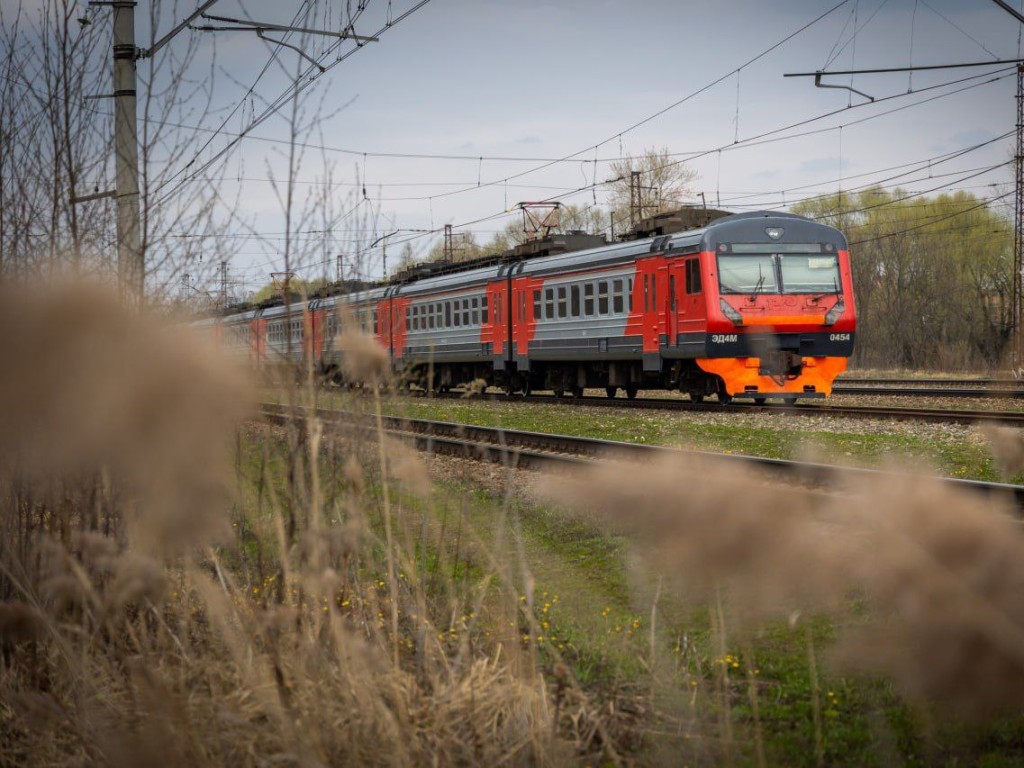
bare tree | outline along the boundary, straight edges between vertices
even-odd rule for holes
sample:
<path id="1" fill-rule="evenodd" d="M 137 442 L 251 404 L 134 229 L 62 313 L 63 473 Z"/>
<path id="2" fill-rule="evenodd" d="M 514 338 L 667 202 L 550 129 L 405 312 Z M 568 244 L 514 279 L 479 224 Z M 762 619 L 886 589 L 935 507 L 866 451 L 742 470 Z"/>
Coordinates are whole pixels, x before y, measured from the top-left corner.
<path id="1" fill-rule="evenodd" d="M 688 196 L 692 195 L 697 173 L 682 162 L 671 157 L 668 148 L 656 149 L 651 147 L 638 156 L 628 155 L 624 160 L 611 163 L 611 171 L 615 181 L 610 188 L 609 204 L 616 222 L 631 221 L 630 210 L 634 208 L 634 218 L 643 218 L 681 207 Z M 640 173 L 634 178 L 633 173 Z"/>
<path id="2" fill-rule="evenodd" d="M 78 197 L 96 190 L 103 180 L 109 149 L 109 115 L 86 96 L 94 95 L 103 71 L 99 30 L 78 15 L 78 5 L 72 0 L 47 0 L 30 12 L 21 4 L 0 8 L 0 35 L 4 52 L 0 85 L 0 272 L 5 278 L 50 275 L 59 270 L 87 271 L 103 264 L 110 232 L 110 218 L 103 202 L 75 204 Z"/>

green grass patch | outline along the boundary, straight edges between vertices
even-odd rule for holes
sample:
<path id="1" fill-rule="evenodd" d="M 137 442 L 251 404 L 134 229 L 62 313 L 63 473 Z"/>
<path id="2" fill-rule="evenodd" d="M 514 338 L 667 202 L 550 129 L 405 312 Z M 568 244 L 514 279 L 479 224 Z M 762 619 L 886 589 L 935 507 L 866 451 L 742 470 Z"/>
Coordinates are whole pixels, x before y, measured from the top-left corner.
<path id="1" fill-rule="evenodd" d="M 996 481 L 1001 476 L 987 447 L 979 443 L 962 441 L 962 433 L 920 437 L 899 428 L 870 433 L 849 428 L 847 421 L 837 420 L 826 429 L 809 429 L 803 419 L 780 416 L 761 416 L 752 426 L 750 417 L 737 415 L 737 424 L 723 424 L 690 418 L 684 413 L 618 410 L 526 403 L 467 400 L 420 400 L 394 399 L 387 402 L 388 413 L 413 418 L 448 421 L 515 430 L 545 432 L 654 445 L 668 445 L 721 453 L 741 454 L 784 459 L 805 458 L 809 453 L 829 462 L 874 466 L 891 466 L 893 459 L 923 463 L 950 477 Z"/>

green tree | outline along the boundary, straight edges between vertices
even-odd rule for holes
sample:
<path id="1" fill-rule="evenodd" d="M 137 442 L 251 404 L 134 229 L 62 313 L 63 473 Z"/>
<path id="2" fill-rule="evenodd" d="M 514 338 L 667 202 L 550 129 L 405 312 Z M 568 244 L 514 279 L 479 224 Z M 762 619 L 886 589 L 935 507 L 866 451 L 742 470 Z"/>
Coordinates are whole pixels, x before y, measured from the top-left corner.
<path id="1" fill-rule="evenodd" d="M 332 283 L 324 278 L 319 278 L 308 280 L 300 278 L 292 278 L 288 283 L 288 290 L 294 295 L 306 297 L 319 290 L 325 289 Z M 259 289 L 252 294 L 249 300 L 255 303 L 268 299 L 283 296 L 284 284 L 269 284 Z"/>
<path id="2" fill-rule="evenodd" d="M 1004 362 L 1012 332 L 1012 222 L 977 197 L 963 191 L 930 197 L 911 197 L 905 190 L 873 188 L 854 194 L 841 194 L 809 199 L 793 207 L 793 211 L 841 228 L 850 241 L 858 317 L 858 343 L 854 361 L 863 366 L 948 369 L 993 368 Z"/>

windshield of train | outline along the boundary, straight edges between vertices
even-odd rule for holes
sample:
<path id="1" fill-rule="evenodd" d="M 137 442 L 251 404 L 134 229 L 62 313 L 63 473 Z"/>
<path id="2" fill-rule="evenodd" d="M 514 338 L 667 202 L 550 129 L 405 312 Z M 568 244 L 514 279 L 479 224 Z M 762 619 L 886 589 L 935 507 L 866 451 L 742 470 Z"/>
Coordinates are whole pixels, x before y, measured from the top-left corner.
<path id="1" fill-rule="evenodd" d="M 765 255 L 723 256 L 719 258 L 720 291 L 725 294 L 778 293 L 774 259 L 772 255 Z"/>
<path id="2" fill-rule="evenodd" d="M 836 255 L 803 255 L 787 254 L 778 256 L 784 293 L 827 293 L 838 292 L 840 283 L 838 261 Z"/>
<path id="3" fill-rule="evenodd" d="M 722 294 L 734 294 L 785 293 L 792 294 L 815 293 L 839 293 L 841 287 L 837 255 L 822 253 L 775 253 L 753 254 L 748 251 L 742 255 L 737 255 L 736 250 L 743 246 L 733 246 L 733 252 L 720 254 L 718 259 L 720 290 Z"/>

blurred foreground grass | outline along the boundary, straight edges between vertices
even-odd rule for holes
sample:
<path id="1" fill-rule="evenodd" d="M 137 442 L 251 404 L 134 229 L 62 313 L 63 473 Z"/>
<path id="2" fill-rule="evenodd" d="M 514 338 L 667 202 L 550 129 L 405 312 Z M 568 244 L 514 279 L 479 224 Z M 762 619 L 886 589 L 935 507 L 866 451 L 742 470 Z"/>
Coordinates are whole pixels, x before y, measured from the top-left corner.
<path id="1" fill-rule="evenodd" d="M 916 480 L 835 497 L 767 484 L 747 473 L 728 475 L 697 461 L 604 466 L 586 475 L 539 479 L 532 493 L 521 492 L 522 475 L 499 470 L 484 481 L 482 468 L 430 462 L 396 439 L 370 432 L 325 433 L 316 418 L 277 428 L 244 420 L 252 395 L 240 377 L 199 340 L 128 314 L 96 295 L 76 291 L 53 298 L 8 296 L 0 305 L 0 325 L 14 330 L 0 384 L 0 522 L 0 765 L 563 765 L 567 764 L 940 765 L 1021 763 L 1022 747 L 1024 543 L 1003 510 Z M 276 384 L 287 402 L 338 405 L 377 414 L 385 407 L 377 391 L 361 396 L 328 394 L 289 375 Z M 347 347 L 366 350 L 364 375 L 377 376 L 383 365 L 365 338 Z M 567 431 L 554 414 L 539 413 L 549 429 Z"/>

